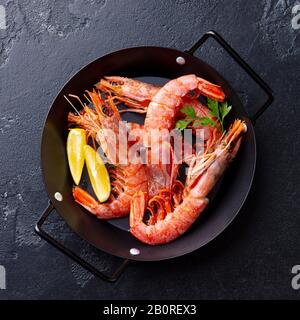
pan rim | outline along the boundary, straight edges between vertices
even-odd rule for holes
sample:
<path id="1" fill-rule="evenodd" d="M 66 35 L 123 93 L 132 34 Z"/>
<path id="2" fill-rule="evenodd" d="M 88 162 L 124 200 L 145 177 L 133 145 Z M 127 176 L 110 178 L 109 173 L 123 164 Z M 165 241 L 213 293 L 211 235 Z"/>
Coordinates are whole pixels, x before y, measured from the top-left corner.
<path id="1" fill-rule="evenodd" d="M 187 55 L 188 53 L 176 49 L 157 46 L 142 46 L 134 47 L 135 46 L 110 52 L 93 60 L 82 67 L 76 72 L 69 77 L 69 78 L 60 89 L 50 105 L 45 118 L 41 137 L 40 152 L 40 156 L 41 170 L 46 191 L 49 198 L 55 209 L 61 217 L 74 233 L 98 249 L 109 254 L 122 258 L 128 258 L 128 255 L 117 254 L 102 248 L 98 248 L 94 245 L 85 237 L 74 230 L 64 218 L 60 212 L 59 205 L 55 200 L 49 189 L 46 179 L 43 157 L 43 148 L 45 136 L 45 127 L 52 108 L 55 104 L 55 102 L 62 92 L 72 79 L 82 72 L 86 68 L 100 59 L 116 54 L 121 54 L 127 51 L 138 49 L 163 49 Z M 240 201 L 239 207 L 237 208 L 228 221 L 216 234 L 212 234 L 205 242 L 200 245 L 196 245 L 189 248 L 183 253 L 170 255 L 157 259 L 148 259 L 143 256 L 138 256 L 130 257 L 129 260 L 144 261 L 156 261 L 173 259 L 195 251 L 207 245 L 220 236 L 229 226 L 240 212 L 247 199 L 252 186 L 256 170 L 257 154 L 257 150 L 255 132 L 251 121 L 248 116 L 244 117 L 251 123 L 253 134 L 254 159 L 251 165 L 251 175 L 247 189 Z M 192 57 L 198 59 L 219 74 L 214 68 L 201 59 L 196 57 Z M 229 84 L 227 80 L 222 77 Z"/>

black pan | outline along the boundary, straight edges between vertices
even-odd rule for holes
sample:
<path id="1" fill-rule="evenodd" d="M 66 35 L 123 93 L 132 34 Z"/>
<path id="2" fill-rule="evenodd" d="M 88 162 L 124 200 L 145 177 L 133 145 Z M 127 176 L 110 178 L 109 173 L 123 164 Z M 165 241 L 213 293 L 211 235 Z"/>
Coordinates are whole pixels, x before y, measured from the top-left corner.
<path id="1" fill-rule="evenodd" d="M 255 170 L 256 158 L 256 146 L 253 122 L 270 104 L 273 99 L 270 88 L 261 79 L 216 32 L 207 32 L 190 50 L 184 52 L 169 48 L 153 47 L 138 47 L 126 49 L 111 53 L 96 60 L 86 66 L 70 79 L 60 92 L 54 101 L 47 116 L 42 137 L 41 152 L 42 169 L 45 183 L 51 204 L 36 227 L 36 231 L 53 244 L 92 271 L 81 259 L 70 252 L 44 232 L 41 227 L 50 211 L 55 208 L 72 230 L 95 247 L 108 253 L 129 260 L 152 261 L 168 259 L 180 256 L 196 250 L 208 243 L 216 237 L 226 228 L 239 212 L 247 196 L 251 186 Z M 101 77 L 109 75 L 118 75 L 147 80 L 161 84 L 164 80 L 176 78 L 188 73 L 193 73 L 214 83 L 221 85 L 229 101 L 234 107 L 231 113 L 229 121 L 237 117 L 246 121 L 248 129 L 244 137 L 242 146 L 236 159 L 225 174 L 219 187 L 218 192 L 209 206 L 203 214 L 187 233 L 167 245 L 151 246 L 141 243 L 130 234 L 124 219 L 109 221 L 100 221 L 74 202 L 71 191 L 73 183 L 69 170 L 66 152 L 66 140 L 68 132 L 67 115 L 71 108 L 63 96 L 71 93 L 80 96 L 85 89 L 90 89 Z M 260 110 L 250 119 L 239 98 L 228 82 L 213 68 L 198 58 L 192 55 L 209 37 L 214 37 L 225 49 L 261 87 L 268 94 L 268 100 Z M 61 199 L 56 195 L 63 195 Z"/>

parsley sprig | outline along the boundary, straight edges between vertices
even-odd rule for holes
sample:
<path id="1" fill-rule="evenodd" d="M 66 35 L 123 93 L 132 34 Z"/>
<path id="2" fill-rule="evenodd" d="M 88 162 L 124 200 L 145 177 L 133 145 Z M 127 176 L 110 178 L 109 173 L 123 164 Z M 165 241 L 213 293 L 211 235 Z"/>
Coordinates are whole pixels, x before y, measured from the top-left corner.
<path id="1" fill-rule="evenodd" d="M 218 101 L 208 98 L 207 101 L 208 109 L 209 107 L 211 116 L 216 117 L 220 124 L 221 124 L 222 132 L 224 131 L 224 120 L 232 108 L 232 106 L 230 106 L 229 107 L 228 102 L 224 102 L 220 103 Z"/>
<path id="2" fill-rule="evenodd" d="M 198 127 L 199 125 L 206 126 L 210 126 L 214 127 L 219 123 L 221 124 L 222 132 L 224 131 L 224 120 L 232 108 L 232 106 L 229 106 L 227 102 L 218 103 L 218 101 L 208 98 L 207 101 L 207 105 L 210 110 L 211 117 L 198 117 L 194 108 L 190 105 L 185 105 L 180 111 L 187 116 L 183 119 L 177 121 L 175 126 L 179 131 L 186 129 L 191 123 L 193 127 Z M 214 117 L 217 121 L 213 120 Z"/>

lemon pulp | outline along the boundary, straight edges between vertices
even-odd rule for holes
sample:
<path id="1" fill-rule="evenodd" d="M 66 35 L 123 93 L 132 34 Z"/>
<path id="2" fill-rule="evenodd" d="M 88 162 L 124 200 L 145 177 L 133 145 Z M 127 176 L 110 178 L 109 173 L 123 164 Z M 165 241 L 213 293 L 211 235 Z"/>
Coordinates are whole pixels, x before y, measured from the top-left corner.
<path id="1" fill-rule="evenodd" d="M 78 185 L 80 181 L 83 169 L 84 163 L 84 147 L 86 144 L 86 139 L 85 130 L 77 128 L 75 128 L 70 130 L 68 135 L 67 142 L 67 153 L 70 171 L 74 181 L 76 185 Z"/>
<path id="2" fill-rule="evenodd" d="M 96 196 L 100 202 L 105 202 L 109 198 L 111 190 L 110 180 L 108 172 L 105 165 L 102 160 L 99 154 L 89 145 L 84 145 L 84 152 L 86 164 L 91 184 Z"/>

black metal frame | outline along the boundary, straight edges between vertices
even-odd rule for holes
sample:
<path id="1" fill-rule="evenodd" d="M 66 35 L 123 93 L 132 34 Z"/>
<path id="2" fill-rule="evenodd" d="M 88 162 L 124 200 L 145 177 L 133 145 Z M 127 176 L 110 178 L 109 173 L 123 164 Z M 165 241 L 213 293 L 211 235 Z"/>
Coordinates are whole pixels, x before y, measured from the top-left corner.
<path id="1" fill-rule="evenodd" d="M 199 49 L 210 37 L 217 41 L 225 50 L 238 64 L 260 87 L 264 91 L 268 98 L 264 104 L 256 111 L 254 115 L 250 116 L 252 123 L 255 124 L 255 122 L 266 110 L 270 106 L 274 99 L 273 94 L 271 88 L 267 84 L 245 61 L 217 32 L 213 31 L 209 31 L 202 36 L 190 49 L 185 51 L 187 53 L 194 56 L 195 51 Z"/>
<path id="2" fill-rule="evenodd" d="M 55 239 L 42 228 L 45 222 L 51 213 L 55 208 L 53 204 L 49 201 L 49 204 L 35 226 L 35 230 L 39 236 L 40 236 L 69 257 L 98 277 L 109 282 L 114 282 L 119 279 L 120 276 L 130 261 L 129 259 L 124 259 L 118 268 L 110 275 L 105 274 L 83 259 L 77 254 Z M 239 55 L 219 34 L 214 31 L 209 31 L 202 36 L 190 49 L 185 51 L 188 54 L 192 55 L 205 43 L 207 39 L 211 37 L 215 39 L 227 52 L 241 67 L 260 87 L 265 92 L 268 97 L 266 101 L 253 116 L 249 117 L 253 123 L 260 117 L 273 101 L 273 96 L 272 91 L 268 85 L 262 79 Z"/>
<path id="3" fill-rule="evenodd" d="M 125 258 L 118 268 L 110 275 L 105 274 L 83 259 L 77 254 L 55 239 L 48 233 L 42 228 L 46 220 L 51 213 L 55 208 L 53 204 L 49 201 L 48 207 L 47 207 L 35 226 L 35 230 L 40 237 L 41 237 L 58 249 L 63 253 L 74 260 L 84 268 L 88 270 L 95 275 L 103 280 L 110 282 L 116 282 L 130 261 Z"/>

